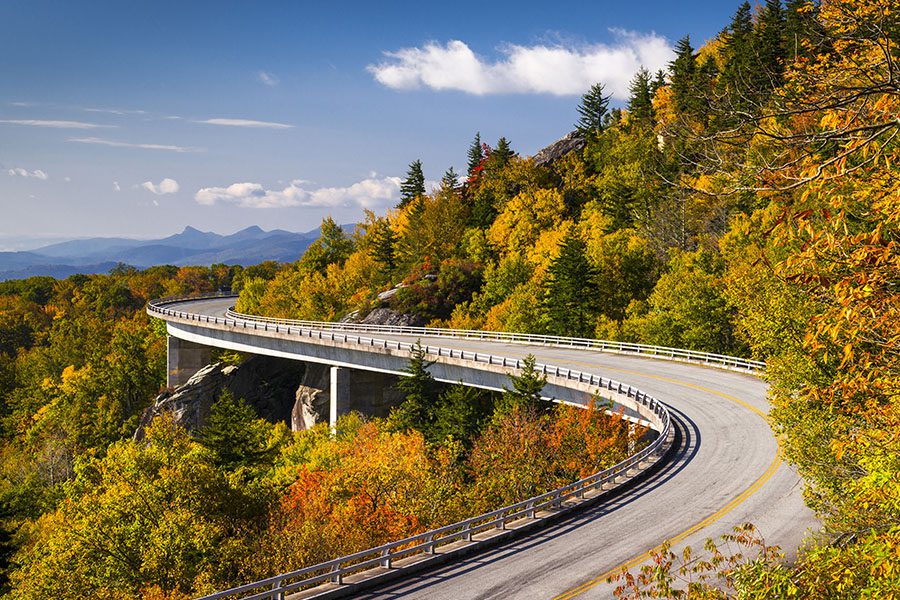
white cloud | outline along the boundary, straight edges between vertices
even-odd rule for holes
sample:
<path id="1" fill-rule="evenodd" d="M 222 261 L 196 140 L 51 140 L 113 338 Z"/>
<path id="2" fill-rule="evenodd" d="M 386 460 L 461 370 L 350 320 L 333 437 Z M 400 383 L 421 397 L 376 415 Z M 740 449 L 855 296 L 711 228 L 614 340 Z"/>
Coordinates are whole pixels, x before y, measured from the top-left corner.
<path id="1" fill-rule="evenodd" d="M 272 74 L 265 71 L 259 71 L 258 76 L 259 80 L 264 84 L 271 87 L 276 87 L 279 83 L 279 79 Z"/>
<path id="2" fill-rule="evenodd" d="M 29 171 L 26 169 L 18 167 L 14 167 L 7 170 L 9 176 L 17 176 L 27 178 L 33 178 L 43 180 L 49 179 L 49 175 L 44 171 L 40 169 Z"/>
<path id="3" fill-rule="evenodd" d="M 0 120 L 0 123 L 18 125 L 42 127 L 56 128 L 83 129 L 110 128 L 114 126 L 96 124 L 87 122 L 64 120 Z"/>
<path id="4" fill-rule="evenodd" d="M 477 95 L 512 93 L 523 93 L 561 95 L 579 95 L 588 90 L 593 83 L 604 82 L 607 92 L 619 99 L 627 99 L 629 83 L 636 71 L 643 65 L 652 72 L 665 66 L 673 58 L 673 50 L 667 39 L 654 33 L 646 34 L 614 29 L 615 42 L 611 44 L 596 44 L 577 47 L 570 45 L 538 45 L 532 46 L 508 45 L 501 48 L 502 59 L 491 62 L 477 55 L 462 41 L 452 40 L 443 45 L 431 41 L 420 48 L 407 48 L 385 53 L 387 61 L 366 67 L 377 81 L 390 88 L 404 90 L 426 87 L 437 91 L 454 90 Z"/>
<path id="5" fill-rule="evenodd" d="M 95 108 L 91 107 L 82 109 L 87 112 L 97 113 L 101 113 L 119 115 L 141 115 L 148 114 L 143 110 L 112 109 L 106 108 Z"/>
<path id="6" fill-rule="evenodd" d="M 116 193 L 117 192 L 121 191 L 121 188 L 118 182 L 117 181 L 113 181 L 112 186 L 113 184 L 113 189 Z"/>
<path id="7" fill-rule="evenodd" d="M 221 118 L 213 118 L 194 122 L 198 123 L 225 126 L 276 129 L 289 129 L 294 127 L 293 125 L 275 122 L 260 121 L 256 120 Z"/>
<path id="8" fill-rule="evenodd" d="M 157 195 L 172 194 L 179 191 L 180 187 L 176 180 L 169 178 L 164 178 L 159 184 L 155 184 L 150 181 L 142 182 L 141 187 Z"/>
<path id="9" fill-rule="evenodd" d="M 65 182 L 70 182 L 72 181 L 71 177 L 67 176 L 65 176 L 64 179 Z"/>
<path id="10" fill-rule="evenodd" d="M 130 143 L 93 137 L 88 137 L 84 138 L 70 138 L 66 141 L 87 144 L 101 145 L 120 148 L 132 148 L 171 151 L 180 153 L 193 152 L 199 152 L 204 151 L 199 148 L 185 147 L 173 145 L 150 144 L 142 143 Z"/>
<path id="11" fill-rule="evenodd" d="M 367 208 L 377 208 L 386 206 L 398 198 L 401 179 L 397 177 L 371 177 L 346 187 L 327 187 L 310 189 L 307 181 L 297 179 L 281 190 L 268 190 L 258 183 L 236 183 L 224 188 L 219 187 L 203 188 L 196 193 L 195 200 L 202 205 L 229 204 L 250 208 L 317 207 L 357 206 Z"/>

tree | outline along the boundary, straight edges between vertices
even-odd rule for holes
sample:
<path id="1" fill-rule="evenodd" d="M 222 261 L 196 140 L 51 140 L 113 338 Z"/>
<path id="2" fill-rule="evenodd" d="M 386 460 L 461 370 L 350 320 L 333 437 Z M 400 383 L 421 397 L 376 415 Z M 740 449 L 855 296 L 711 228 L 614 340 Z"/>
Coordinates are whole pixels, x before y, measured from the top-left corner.
<path id="1" fill-rule="evenodd" d="M 691 115 L 696 111 L 698 99 L 696 93 L 695 79 L 697 70 L 696 57 L 688 35 L 678 41 L 675 48 L 676 58 L 669 65 L 671 76 L 671 85 L 676 110 L 682 114 Z"/>
<path id="2" fill-rule="evenodd" d="M 546 375 L 539 372 L 536 366 L 536 357 L 530 353 L 522 361 L 521 372 L 517 375 L 508 375 L 512 388 L 505 388 L 498 408 L 495 414 L 494 421 L 513 410 L 521 410 L 535 412 L 544 405 L 541 393 L 547 382 Z"/>
<path id="3" fill-rule="evenodd" d="M 459 176 L 452 166 L 443 174 L 441 181 L 441 186 L 443 190 L 452 191 L 458 190 L 460 186 L 459 181 Z"/>
<path id="4" fill-rule="evenodd" d="M 597 285 L 595 279 L 595 270 L 586 257 L 586 245 L 580 234 L 571 230 L 561 242 L 558 256 L 551 262 L 545 287 L 544 305 L 547 312 L 550 332 L 557 335 L 580 337 L 592 337 L 596 316 L 596 301 Z"/>
<path id="5" fill-rule="evenodd" d="M 409 165 L 406 179 L 401 182 L 400 191 L 400 200 L 399 207 L 404 207 L 417 198 L 425 195 L 425 180 L 421 161 L 417 159 Z"/>
<path id="6" fill-rule="evenodd" d="M 510 146 L 509 141 L 504 137 L 500 137 L 495 147 L 490 154 L 489 167 L 493 170 L 499 170 L 506 166 L 511 158 L 515 155 Z"/>
<path id="7" fill-rule="evenodd" d="M 269 444 L 271 426 L 257 416 L 253 408 L 242 399 L 235 400 L 231 392 L 226 389 L 212 405 L 206 425 L 199 429 L 195 435 L 195 440 L 213 454 L 216 464 L 227 470 L 235 470 L 241 467 L 255 467 L 273 458 L 277 448 Z"/>
<path id="8" fill-rule="evenodd" d="M 370 251 L 372 258 L 382 265 L 386 272 L 388 280 L 392 282 L 394 273 L 397 267 L 397 237 L 390 222 L 387 219 L 379 218 L 374 223 L 370 235 L 372 236 L 371 240 Z"/>
<path id="9" fill-rule="evenodd" d="M 785 28 L 785 14 L 781 4 L 781 0 L 767 0 L 760 14 L 755 33 L 754 45 L 756 50 L 757 62 L 755 72 L 757 76 L 757 87 L 754 91 L 762 98 L 767 98 L 770 92 L 781 85 L 783 81 L 784 63 L 786 54 L 784 34 Z"/>
<path id="10" fill-rule="evenodd" d="M 347 236 L 342 227 L 335 222 L 329 215 L 321 221 L 319 238 L 309 246 L 299 262 L 300 269 L 310 273 L 314 271 L 324 274 L 328 266 L 332 264 L 342 264 L 354 250 L 354 241 Z"/>
<path id="11" fill-rule="evenodd" d="M 399 406 L 392 410 L 390 419 L 395 429 L 402 431 L 413 429 L 420 431 L 428 430 L 435 421 L 435 405 L 442 386 L 435 381 L 428 369 L 435 362 L 426 360 L 426 354 L 419 341 L 410 352 L 410 360 L 404 371 L 409 375 L 401 378 L 397 384 L 397 388 L 405 394 L 405 399 Z"/>
<path id="12" fill-rule="evenodd" d="M 480 132 L 476 132 L 475 137 L 468 150 L 467 157 L 468 161 L 467 166 L 467 174 L 469 182 L 472 182 L 479 174 L 485 155 L 480 136 Z"/>
<path id="13" fill-rule="evenodd" d="M 650 73 L 642 66 L 631 81 L 629 90 L 630 96 L 627 105 L 630 117 L 633 121 L 643 123 L 648 123 L 653 119 L 653 114 Z"/>
<path id="14" fill-rule="evenodd" d="M 586 137 L 595 136 L 603 131 L 605 120 L 607 116 L 609 103 L 611 95 L 604 95 L 604 84 L 600 83 L 595 83 L 582 97 L 576 112 L 581 116 L 575 126 L 576 130 Z"/>

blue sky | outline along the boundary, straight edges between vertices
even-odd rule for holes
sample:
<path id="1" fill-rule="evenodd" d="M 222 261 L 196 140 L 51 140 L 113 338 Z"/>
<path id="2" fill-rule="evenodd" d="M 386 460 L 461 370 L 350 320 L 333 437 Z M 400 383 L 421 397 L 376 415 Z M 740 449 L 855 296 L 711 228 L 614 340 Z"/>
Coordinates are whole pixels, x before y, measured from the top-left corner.
<path id="1" fill-rule="evenodd" d="M 664 65 L 675 40 L 689 33 L 696 44 L 713 37 L 728 21 L 737 1 L 537 2 L 430 3 L 426 2 L 143 2 L 2 0 L 0 8 L 0 140 L 0 236 L 168 235 L 188 225 L 225 233 L 250 225 L 299 231 L 314 228 L 326 213 L 345 223 L 358 220 L 366 207 L 379 212 L 396 201 L 397 182 L 413 159 L 423 160 L 427 179 L 437 180 L 449 165 L 463 172 L 466 148 L 477 130 L 488 143 L 506 135 L 516 151 L 527 156 L 571 130 L 579 95 L 597 79 L 620 97 L 637 64 Z"/>

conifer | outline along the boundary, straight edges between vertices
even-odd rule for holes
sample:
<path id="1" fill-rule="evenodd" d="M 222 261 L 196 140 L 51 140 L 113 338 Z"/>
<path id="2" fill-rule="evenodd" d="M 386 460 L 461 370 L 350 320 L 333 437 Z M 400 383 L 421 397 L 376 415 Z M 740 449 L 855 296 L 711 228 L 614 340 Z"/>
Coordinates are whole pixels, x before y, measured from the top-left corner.
<path id="1" fill-rule="evenodd" d="M 398 207 L 402 208 L 418 197 L 424 196 L 426 192 L 425 187 L 425 180 L 421 161 L 417 159 L 409 165 L 406 179 L 401 183 L 400 190 L 400 202 Z"/>
<path id="2" fill-rule="evenodd" d="M 576 130 L 586 137 L 601 133 L 604 127 L 604 120 L 607 116 L 610 97 L 609 95 L 604 95 L 604 84 L 600 83 L 595 83 L 582 97 L 581 102 L 577 109 L 580 116 L 579 120 L 575 125 Z"/>

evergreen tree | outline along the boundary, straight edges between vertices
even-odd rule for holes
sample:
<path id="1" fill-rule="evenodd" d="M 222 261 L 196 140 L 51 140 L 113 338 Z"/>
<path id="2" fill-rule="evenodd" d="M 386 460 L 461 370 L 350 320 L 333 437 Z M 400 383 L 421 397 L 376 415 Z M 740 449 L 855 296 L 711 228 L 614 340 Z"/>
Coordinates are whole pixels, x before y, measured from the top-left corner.
<path id="1" fill-rule="evenodd" d="M 397 237 L 389 222 L 385 218 L 380 218 L 375 221 L 372 233 L 372 242 L 370 248 L 370 253 L 373 258 L 382 265 L 386 271 L 389 280 L 392 281 L 394 272 L 397 265 Z"/>
<path id="2" fill-rule="evenodd" d="M 693 115 L 697 107 L 695 80 L 697 67 L 693 48 L 691 45 L 689 36 L 685 36 L 676 43 L 676 59 L 670 64 L 671 80 L 671 86 L 676 110 L 682 114 Z"/>
<path id="3" fill-rule="evenodd" d="M 504 167 L 515 154 L 511 148 L 508 140 L 504 137 L 500 137 L 495 148 L 491 150 L 489 158 L 489 164 L 491 169 L 498 170 Z"/>
<path id="4" fill-rule="evenodd" d="M 550 327 L 551 334 L 579 337 L 592 337 L 594 328 L 596 313 L 594 296 L 598 293 L 594 270 L 586 256 L 586 243 L 576 231 L 571 230 L 562 241 L 559 254 L 550 264 L 545 292 L 544 304 Z"/>
<path id="5" fill-rule="evenodd" d="M 576 130 L 586 137 L 601 133 L 604 127 L 604 120 L 607 115 L 610 96 L 603 94 L 604 86 L 602 83 L 595 83 L 582 97 L 581 102 L 577 109 L 580 117 L 577 123 L 575 124 Z"/>
<path id="6" fill-rule="evenodd" d="M 400 188 L 400 202 L 398 206 L 402 208 L 418 197 L 424 196 L 426 192 L 425 187 L 425 180 L 421 161 L 417 159 L 409 165 L 406 179 L 402 181 Z"/>
<path id="7" fill-rule="evenodd" d="M 639 122 L 648 122 L 652 119 L 653 115 L 650 74 L 645 67 L 641 67 L 632 80 L 630 84 L 630 96 L 628 102 L 628 110 L 632 120 Z"/>
<path id="8" fill-rule="evenodd" d="M 459 177 L 452 166 L 444 173 L 444 174 L 441 180 L 441 185 L 442 189 L 447 190 L 457 190 L 459 187 Z"/>
<path id="9" fill-rule="evenodd" d="M 404 401 L 391 412 L 391 420 L 399 430 L 414 429 L 425 432 L 429 431 L 435 420 L 437 400 L 442 388 L 427 369 L 435 363 L 426 359 L 426 354 L 419 341 L 415 346 L 411 351 L 409 365 L 403 370 L 409 374 L 398 381 L 397 387 L 405 396 Z"/>
<path id="10" fill-rule="evenodd" d="M 231 392 L 226 389 L 212 405 L 206 425 L 196 432 L 195 437 L 197 442 L 211 451 L 217 464 L 228 470 L 234 470 L 240 467 L 250 467 L 257 466 L 271 459 L 276 449 L 268 445 L 268 431 L 271 426 L 257 416 L 253 408 L 243 400 L 235 400 Z"/>
<path id="11" fill-rule="evenodd" d="M 758 70 L 757 92 L 761 98 L 767 97 L 772 90 L 780 86 L 783 81 L 785 50 L 784 32 L 785 28 L 785 15 L 780 0 L 767 0 L 760 14 L 755 34 L 755 44 L 758 63 Z"/>
<path id="12" fill-rule="evenodd" d="M 473 141 L 469 148 L 467 156 L 468 160 L 467 169 L 467 175 L 470 180 L 478 176 L 479 169 L 485 157 L 482 142 L 480 136 L 480 132 L 477 132 Z"/>
<path id="13" fill-rule="evenodd" d="M 665 85 L 666 81 L 666 75 L 665 70 L 659 69 L 656 74 L 650 86 L 651 97 L 655 97 L 657 91 Z"/>
<path id="14" fill-rule="evenodd" d="M 739 7 L 725 33 L 725 43 L 723 49 L 725 64 L 722 75 L 719 80 L 719 86 L 724 94 L 729 98 L 730 107 L 742 111 L 746 110 L 751 73 L 755 60 L 754 56 L 752 11 L 749 2 L 744 1 Z"/>
<path id="15" fill-rule="evenodd" d="M 508 375 L 513 389 L 505 388 L 493 418 L 495 422 L 513 409 L 539 410 L 544 404 L 541 393 L 547 382 L 546 375 L 540 374 L 536 367 L 536 358 L 532 353 L 524 358 L 520 375 Z"/>

